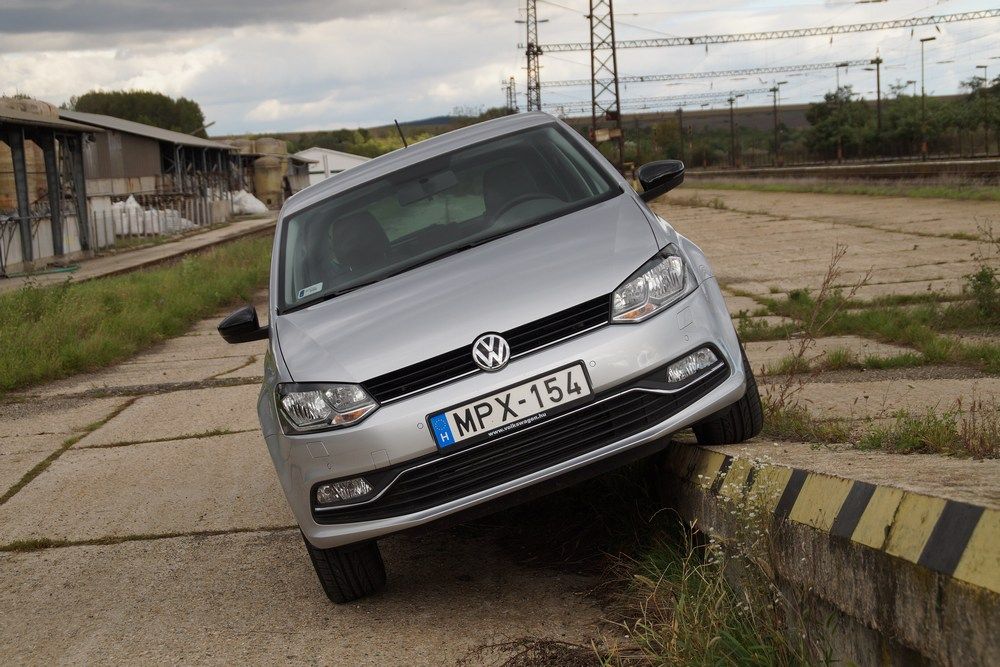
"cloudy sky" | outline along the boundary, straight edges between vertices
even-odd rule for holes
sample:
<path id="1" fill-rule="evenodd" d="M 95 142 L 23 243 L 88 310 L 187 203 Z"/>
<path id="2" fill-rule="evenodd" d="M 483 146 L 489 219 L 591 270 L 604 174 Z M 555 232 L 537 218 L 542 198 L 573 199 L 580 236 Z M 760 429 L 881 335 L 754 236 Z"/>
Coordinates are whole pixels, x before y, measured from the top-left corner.
<path id="1" fill-rule="evenodd" d="M 0 0 L 0 93 L 22 92 L 58 104 L 92 89 L 145 88 L 198 100 L 217 134 L 366 126 L 448 113 L 456 106 L 499 106 L 504 100 L 499 81 L 513 74 L 524 91 L 524 57 L 517 44 L 524 42 L 523 0 L 169 0 Z M 621 75 L 701 71 L 872 58 L 878 49 L 885 60 L 883 86 L 920 77 L 920 37 L 935 36 L 927 51 L 927 91 L 941 94 L 958 92 L 958 83 L 976 73 L 975 65 L 988 64 L 991 77 L 1000 73 L 1000 18 L 914 29 L 710 46 L 622 50 L 618 56 Z M 864 22 L 989 9 L 996 0 L 890 0 L 859 3 L 849 0 L 674 1 L 616 0 L 617 39 L 712 34 Z M 538 1 L 541 43 L 588 40 L 587 0 Z M 775 78 L 632 84 L 622 91 L 622 98 L 769 87 Z M 834 71 L 801 76 L 781 74 L 785 101 L 813 101 L 834 86 Z M 589 76 L 587 52 L 543 55 L 542 81 Z M 866 96 L 874 96 L 874 74 L 855 68 L 841 73 L 841 82 Z M 586 100 L 589 89 L 543 88 L 543 102 Z M 767 95 L 750 96 L 750 104 L 770 101 Z"/>

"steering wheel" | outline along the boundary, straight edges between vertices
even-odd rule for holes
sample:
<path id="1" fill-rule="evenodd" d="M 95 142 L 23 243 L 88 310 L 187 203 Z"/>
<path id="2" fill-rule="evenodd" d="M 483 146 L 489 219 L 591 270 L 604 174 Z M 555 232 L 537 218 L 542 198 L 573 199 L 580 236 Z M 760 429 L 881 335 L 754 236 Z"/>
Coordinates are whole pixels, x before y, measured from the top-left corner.
<path id="1" fill-rule="evenodd" d="M 537 192 L 520 195 L 508 201 L 493 214 L 490 219 L 491 225 L 503 215 L 515 207 L 520 205 L 529 201 L 547 199 L 562 202 L 559 198 L 547 193 Z"/>

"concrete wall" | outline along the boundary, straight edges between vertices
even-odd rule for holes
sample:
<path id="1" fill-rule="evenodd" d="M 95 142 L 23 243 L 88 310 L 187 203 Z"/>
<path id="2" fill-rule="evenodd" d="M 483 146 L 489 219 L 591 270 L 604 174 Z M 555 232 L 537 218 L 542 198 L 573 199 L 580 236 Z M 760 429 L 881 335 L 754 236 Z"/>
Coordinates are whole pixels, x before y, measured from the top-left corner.
<path id="1" fill-rule="evenodd" d="M 47 219 L 43 219 L 38 223 L 32 243 L 33 257 L 33 263 L 37 266 L 45 265 L 55 258 L 53 251 L 51 222 Z M 0 240 L 0 252 L 5 256 L 4 265 L 7 273 L 16 273 L 24 270 L 20 236 L 15 230 L 14 234 L 3 234 Z M 78 221 L 75 214 L 63 213 L 63 233 L 64 261 L 70 261 L 81 257 L 81 250 Z"/>
<path id="2" fill-rule="evenodd" d="M 734 510 L 734 500 L 755 496 L 764 499 L 762 510 L 772 536 L 768 556 L 776 584 L 805 607 L 803 618 L 815 632 L 824 634 L 837 662 L 867 666 L 893 664 L 1000 665 L 1000 514 L 1000 510 L 921 494 L 890 486 L 823 474 L 729 454 L 723 449 L 676 445 L 663 456 L 663 485 L 670 504 L 686 520 L 724 540 L 739 540 L 748 519 Z"/>

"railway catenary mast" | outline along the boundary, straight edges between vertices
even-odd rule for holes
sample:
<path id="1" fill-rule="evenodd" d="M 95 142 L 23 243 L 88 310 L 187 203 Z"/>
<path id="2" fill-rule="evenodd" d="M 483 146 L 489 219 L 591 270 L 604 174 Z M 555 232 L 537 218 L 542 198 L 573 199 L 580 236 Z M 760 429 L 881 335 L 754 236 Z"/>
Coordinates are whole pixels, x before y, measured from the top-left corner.
<path id="1" fill-rule="evenodd" d="M 590 27 L 591 83 L 591 139 L 596 145 L 605 141 L 614 141 L 617 145 L 617 157 L 615 164 L 621 171 L 624 161 L 624 139 L 621 124 L 621 109 L 617 68 L 613 6 L 612 0 L 590 0 L 588 19 Z M 610 123 L 610 127 L 599 127 L 607 123 Z"/>
<path id="2" fill-rule="evenodd" d="M 542 52 L 538 39 L 537 0 L 526 0 L 526 14 L 524 23 L 526 24 L 526 50 L 527 68 L 526 105 L 527 111 L 541 110 L 541 93 L 539 57 Z"/>
<path id="3" fill-rule="evenodd" d="M 501 86 L 505 94 L 505 101 L 506 107 L 510 112 L 515 113 L 519 110 L 517 105 L 516 94 L 516 81 L 514 76 L 510 76 L 509 79 L 501 81 Z"/>

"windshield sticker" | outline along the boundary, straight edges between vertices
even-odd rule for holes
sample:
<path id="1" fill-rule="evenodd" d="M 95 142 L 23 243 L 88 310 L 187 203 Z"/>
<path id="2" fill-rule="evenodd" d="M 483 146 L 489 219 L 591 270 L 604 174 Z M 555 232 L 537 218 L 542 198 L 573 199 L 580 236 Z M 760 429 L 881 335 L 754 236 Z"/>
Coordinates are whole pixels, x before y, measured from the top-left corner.
<path id="1" fill-rule="evenodd" d="M 323 286 L 322 282 L 315 284 L 310 286 L 299 290 L 296 297 L 300 300 L 308 296 L 316 293 L 321 291 Z"/>

